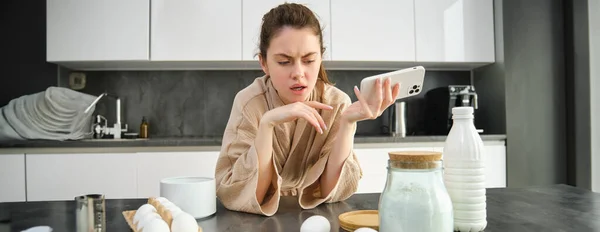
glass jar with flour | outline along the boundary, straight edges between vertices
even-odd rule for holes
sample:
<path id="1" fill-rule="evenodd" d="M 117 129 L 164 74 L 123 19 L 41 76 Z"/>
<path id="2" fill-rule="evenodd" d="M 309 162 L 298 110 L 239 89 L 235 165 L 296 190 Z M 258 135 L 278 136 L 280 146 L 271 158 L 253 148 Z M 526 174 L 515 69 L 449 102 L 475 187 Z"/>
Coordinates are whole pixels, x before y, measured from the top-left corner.
<path id="1" fill-rule="evenodd" d="M 379 201 L 379 232 L 406 232 L 410 231 L 429 232 L 453 232 L 453 212 L 452 203 L 443 181 L 442 164 L 442 153 L 436 152 L 414 151 L 389 152 L 388 171 L 386 184 Z"/>

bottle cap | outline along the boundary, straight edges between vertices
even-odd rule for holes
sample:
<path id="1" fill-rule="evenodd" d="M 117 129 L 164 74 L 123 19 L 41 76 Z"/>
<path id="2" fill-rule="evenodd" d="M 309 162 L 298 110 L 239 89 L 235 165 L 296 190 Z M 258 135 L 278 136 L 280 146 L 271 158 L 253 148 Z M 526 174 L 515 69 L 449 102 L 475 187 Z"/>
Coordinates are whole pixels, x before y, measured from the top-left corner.
<path id="1" fill-rule="evenodd" d="M 452 109 L 452 114 L 455 115 L 472 115 L 474 111 L 473 107 L 455 107 L 453 108 Z"/>

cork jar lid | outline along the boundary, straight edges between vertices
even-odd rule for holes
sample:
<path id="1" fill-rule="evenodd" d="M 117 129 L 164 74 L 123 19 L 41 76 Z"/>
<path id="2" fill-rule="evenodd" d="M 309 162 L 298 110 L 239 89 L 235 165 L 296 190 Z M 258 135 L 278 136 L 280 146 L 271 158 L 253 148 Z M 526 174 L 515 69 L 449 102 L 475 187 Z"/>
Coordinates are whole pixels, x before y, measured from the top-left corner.
<path id="1" fill-rule="evenodd" d="M 442 152 L 428 151 L 394 151 L 388 153 L 391 160 L 403 161 L 410 162 L 428 162 L 441 160 L 442 156 Z"/>
<path id="2" fill-rule="evenodd" d="M 432 164 L 432 162 L 440 161 L 442 157 L 442 153 L 433 151 L 394 151 L 388 153 L 391 162 L 393 163 L 392 166 L 400 168 L 415 169 L 425 169 L 434 168 L 439 166 L 439 164 Z"/>

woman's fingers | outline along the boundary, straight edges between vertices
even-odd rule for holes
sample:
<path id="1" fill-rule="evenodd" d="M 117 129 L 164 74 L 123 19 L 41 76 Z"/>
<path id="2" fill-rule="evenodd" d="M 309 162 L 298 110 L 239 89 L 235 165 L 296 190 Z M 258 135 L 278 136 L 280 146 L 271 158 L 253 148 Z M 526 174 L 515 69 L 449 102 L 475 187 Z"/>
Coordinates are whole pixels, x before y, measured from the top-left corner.
<path id="1" fill-rule="evenodd" d="M 382 86 L 381 79 L 377 79 L 376 83 L 376 87 L 375 96 L 374 95 L 375 99 L 374 105 L 379 106 L 381 103 L 383 99 L 382 94 L 383 96 Z M 366 96 L 369 98 L 372 96 L 370 96 Z M 379 110 L 378 108 L 377 110 Z"/>
<path id="2" fill-rule="evenodd" d="M 382 100 L 378 113 L 379 116 L 393 101 L 392 96 L 391 84 L 391 81 L 388 77 L 388 79 L 386 79 L 383 89 L 384 87 L 384 97 L 383 102 Z"/>
<path id="3" fill-rule="evenodd" d="M 324 130 L 327 130 L 327 127 L 324 121 L 321 116 L 316 109 L 320 109 L 331 110 L 333 109 L 333 107 L 316 101 L 312 101 L 308 102 L 305 102 L 308 107 L 306 108 L 308 109 L 312 112 L 317 119 L 319 122 L 319 123 Z"/>
<path id="4" fill-rule="evenodd" d="M 323 134 L 323 130 L 320 125 L 319 122 L 315 116 L 311 112 L 307 110 L 304 110 L 299 113 L 305 120 L 306 120 L 315 127 L 318 132 L 319 130 L 319 133 Z"/>
<path id="5" fill-rule="evenodd" d="M 311 101 L 307 102 L 303 102 L 307 105 L 311 107 L 321 109 L 328 110 L 332 110 L 333 108 L 334 107 L 315 101 Z"/>
<path id="6" fill-rule="evenodd" d="M 361 94 L 357 86 L 355 86 L 354 89 L 355 95 L 357 96 L 358 100 L 362 106 L 363 110 L 367 115 L 368 118 L 372 118 L 373 116 L 373 115 L 369 106 Z"/>
<path id="7" fill-rule="evenodd" d="M 314 116 L 317 120 L 320 126 L 323 130 L 327 130 L 327 127 L 323 119 L 319 113 L 318 113 L 316 109 L 312 108 L 307 106 L 306 109 L 307 110 L 312 114 L 314 115 Z"/>
<path id="8" fill-rule="evenodd" d="M 394 102 L 398 96 L 399 95 L 400 87 L 400 83 L 396 83 L 398 84 L 394 85 L 394 87 L 392 91 L 392 97 L 393 101 L 391 102 Z"/>
<path id="9" fill-rule="evenodd" d="M 385 109 L 386 109 L 395 102 L 397 97 L 398 97 L 400 88 L 400 83 L 395 84 L 392 88 L 391 83 L 386 83 L 385 87 L 384 85 L 385 98 L 381 104 L 381 107 L 379 113 L 378 111 L 378 115 L 381 115 Z"/>

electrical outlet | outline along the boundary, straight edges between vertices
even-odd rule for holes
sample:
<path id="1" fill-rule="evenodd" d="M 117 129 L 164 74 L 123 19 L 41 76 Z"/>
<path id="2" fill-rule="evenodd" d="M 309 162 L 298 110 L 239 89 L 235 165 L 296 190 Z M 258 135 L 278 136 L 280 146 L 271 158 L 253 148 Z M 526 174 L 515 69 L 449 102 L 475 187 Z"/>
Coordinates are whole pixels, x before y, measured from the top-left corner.
<path id="1" fill-rule="evenodd" d="M 86 77 L 85 73 L 75 72 L 69 74 L 69 87 L 74 90 L 80 90 L 84 88 L 85 88 L 86 82 Z"/>

